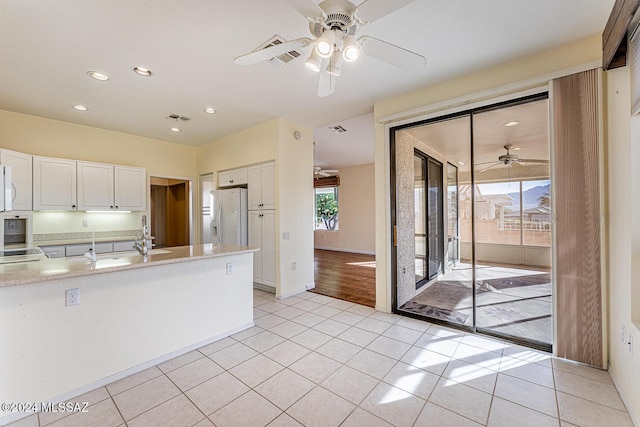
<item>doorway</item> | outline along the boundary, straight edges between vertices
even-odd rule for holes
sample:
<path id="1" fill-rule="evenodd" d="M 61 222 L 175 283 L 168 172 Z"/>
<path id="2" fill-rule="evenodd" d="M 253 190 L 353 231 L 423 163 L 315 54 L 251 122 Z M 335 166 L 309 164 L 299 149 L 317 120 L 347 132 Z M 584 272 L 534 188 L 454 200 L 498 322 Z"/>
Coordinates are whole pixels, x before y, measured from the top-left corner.
<path id="1" fill-rule="evenodd" d="M 391 128 L 392 201 L 394 282 L 394 310 L 398 313 L 503 338 L 549 351 L 553 342 L 552 322 L 551 239 L 551 191 L 548 97 L 547 93 L 448 116 Z M 409 267 L 415 267 L 415 274 L 407 275 Z"/>
<path id="2" fill-rule="evenodd" d="M 191 205 L 191 182 L 187 180 L 170 178 L 150 177 L 150 232 L 154 239 L 154 248 L 190 245 L 191 241 L 190 237 L 191 223 L 190 219 Z"/>

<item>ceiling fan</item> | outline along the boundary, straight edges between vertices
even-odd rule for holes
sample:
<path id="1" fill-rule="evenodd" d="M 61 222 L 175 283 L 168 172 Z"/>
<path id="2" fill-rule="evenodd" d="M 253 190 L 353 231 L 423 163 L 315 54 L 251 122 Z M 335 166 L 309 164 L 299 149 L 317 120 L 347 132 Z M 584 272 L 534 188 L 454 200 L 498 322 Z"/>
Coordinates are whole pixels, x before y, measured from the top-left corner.
<path id="1" fill-rule="evenodd" d="M 510 144 L 503 146 L 506 151 L 506 154 L 500 155 L 497 161 L 493 161 L 476 164 L 476 166 L 485 165 L 490 164 L 490 166 L 484 168 L 477 173 L 482 173 L 494 167 L 499 165 L 503 165 L 510 166 L 514 164 L 526 164 L 535 163 L 548 164 L 550 160 L 540 159 L 521 159 L 515 154 L 511 154 L 510 151 L 520 150 L 519 148 L 515 148 Z"/>
<path id="2" fill-rule="evenodd" d="M 337 173 L 340 171 L 333 169 L 324 169 L 319 166 L 314 166 L 314 174 L 315 176 L 319 175 L 324 177 L 328 177 L 332 175 L 331 174 Z"/>
<path id="3" fill-rule="evenodd" d="M 337 77 L 341 74 L 342 62 L 352 62 L 357 60 L 362 52 L 398 68 L 405 69 L 423 67 L 427 60 L 421 55 L 368 35 L 358 35 L 360 28 L 407 5 L 416 0 L 364 0 L 357 7 L 350 0 L 325 0 L 318 4 L 310 0 L 286 0 L 291 6 L 308 19 L 312 38 L 304 37 L 282 43 L 242 55 L 234 59 L 235 65 L 252 65 L 297 49 L 313 47 L 305 63 L 310 70 L 320 73 L 317 96 L 325 97 L 333 93 Z"/>

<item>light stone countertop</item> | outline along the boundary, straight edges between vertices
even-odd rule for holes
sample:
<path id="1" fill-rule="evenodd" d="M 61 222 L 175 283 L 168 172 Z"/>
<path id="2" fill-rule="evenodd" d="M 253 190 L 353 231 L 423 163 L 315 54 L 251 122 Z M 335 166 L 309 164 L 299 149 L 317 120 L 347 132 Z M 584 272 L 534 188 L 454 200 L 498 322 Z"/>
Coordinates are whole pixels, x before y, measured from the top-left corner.
<path id="1" fill-rule="evenodd" d="M 137 269 L 204 259 L 228 256 L 255 252 L 260 249 L 243 246 L 224 244 L 208 244 L 152 249 L 146 259 L 141 256 L 131 252 L 98 254 L 98 260 L 94 262 L 82 257 L 49 259 L 45 257 L 38 261 L 9 264 L 0 264 L 0 288 L 60 279 L 86 276 L 90 275 Z"/>

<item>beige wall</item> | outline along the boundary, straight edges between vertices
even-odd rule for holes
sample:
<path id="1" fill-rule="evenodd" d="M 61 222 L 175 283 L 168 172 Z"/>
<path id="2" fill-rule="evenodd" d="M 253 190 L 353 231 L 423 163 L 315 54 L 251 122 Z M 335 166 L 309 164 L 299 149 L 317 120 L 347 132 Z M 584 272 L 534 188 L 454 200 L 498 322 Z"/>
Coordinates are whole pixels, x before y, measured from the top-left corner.
<path id="1" fill-rule="evenodd" d="M 163 174 L 195 179 L 196 148 L 188 146 L 112 131 L 0 110 L 0 147 L 36 155 L 108 163 L 146 168 L 148 174 Z"/>
<path id="2" fill-rule="evenodd" d="M 315 248 L 351 252 L 371 254 L 375 254 L 375 188 L 374 163 L 356 166 L 340 168 L 339 207 L 339 231 L 316 230 L 314 239 L 315 243 Z"/>
<path id="3" fill-rule="evenodd" d="M 443 102 L 439 108 L 443 111 L 449 107 L 445 101 L 468 96 L 468 103 L 481 101 L 474 94 L 509 85 L 513 86 L 498 93 L 503 96 L 508 89 L 514 93 L 535 86 L 529 81 L 535 78 L 601 60 L 601 36 L 595 36 L 590 38 L 510 61 L 488 69 L 380 102 L 374 105 L 375 128 L 376 224 L 376 308 L 383 311 L 391 311 L 390 254 L 390 232 L 391 228 L 389 210 L 389 159 L 387 135 L 384 123 L 380 123 L 381 118 L 397 114 L 397 120 L 404 119 L 416 114 L 415 109 Z M 492 96 L 483 93 L 484 100 Z"/>
<path id="4" fill-rule="evenodd" d="M 640 232 L 640 205 L 637 196 L 640 190 L 640 169 L 634 165 L 640 157 L 640 149 L 636 143 L 640 137 L 640 117 L 630 117 L 629 71 L 627 67 L 606 72 L 607 132 L 607 192 L 608 264 L 609 330 L 609 353 L 610 371 L 637 425 L 640 421 L 640 353 L 636 340 L 634 353 L 629 352 L 628 347 L 622 339 L 622 327 L 626 327 L 627 335 L 632 334 L 635 340 L 640 339 L 640 325 L 638 313 L 640 306 L 639 294 L 640 288 L 638 279 L 640 275 L 640 248 L 638 236 Z"/>
<path id="5" fill-rule="evenodd" d="M 164 141 L 38 117 L 0 110 L 0 147 L 34 155 L 134 166 L 146 168 L 147 174 L 158 174 L 162 176 L 174 176 L 196 180 L 196 148 Z M 56 233 L 133 230 L 139 228 L 142 213 L 120 214 L 88 214 L 84 212 L 40 212 L 34 214 L 33 233 Z M 88 227 L 82 227 L 82 220 L 88 221 Z"/>

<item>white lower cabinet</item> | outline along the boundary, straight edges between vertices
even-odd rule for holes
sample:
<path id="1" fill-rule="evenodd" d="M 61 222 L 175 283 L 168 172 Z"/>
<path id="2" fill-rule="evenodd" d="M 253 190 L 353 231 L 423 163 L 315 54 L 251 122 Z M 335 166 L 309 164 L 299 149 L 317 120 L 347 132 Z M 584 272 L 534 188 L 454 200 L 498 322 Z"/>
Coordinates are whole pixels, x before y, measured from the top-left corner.
<path id="1" fill-rule="evenodd" d="M 275 210 L 266 210 L 262 211 L 249 211 L 249 246 L 260 248 L 260 251 L 254 253 L 254 282 L 271 286 L 275 286 L 276 282 L 276 255 Z"/>

